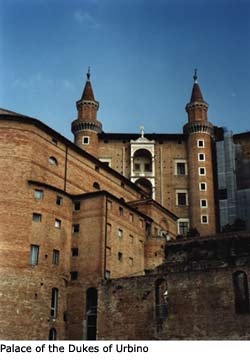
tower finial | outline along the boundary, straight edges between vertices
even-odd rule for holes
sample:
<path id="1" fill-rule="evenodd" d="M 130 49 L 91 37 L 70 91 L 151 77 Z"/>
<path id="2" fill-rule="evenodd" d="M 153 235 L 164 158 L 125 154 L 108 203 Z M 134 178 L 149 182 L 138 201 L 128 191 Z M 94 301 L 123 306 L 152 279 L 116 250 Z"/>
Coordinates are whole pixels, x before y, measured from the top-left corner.
<path id="1" fill-rule="evenodd" d="M 90 78 L 90 65 L 88 68 L 87 76 L 87 80 L 91 79 Z"/>
<path id="2" fill-rule="evenodd" d="M 197 78 L 198 80 L 197 72 L 197 68 L 194 69 L 194 73 L 193 80 L 194 78 L 194 83 L 198 83 Z"/>

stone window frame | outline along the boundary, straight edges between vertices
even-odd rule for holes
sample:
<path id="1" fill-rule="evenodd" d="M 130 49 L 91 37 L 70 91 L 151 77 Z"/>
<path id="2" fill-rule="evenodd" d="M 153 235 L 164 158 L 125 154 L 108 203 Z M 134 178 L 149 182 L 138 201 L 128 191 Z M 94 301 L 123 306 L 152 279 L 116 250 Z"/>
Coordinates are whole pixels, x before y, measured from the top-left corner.
<path id="1" fill-rule="evenodd" d="M 206 156 L 205 153 L 198 153 L 198 161 L 200 162 L 204 162 L 206 160 Z M 200 156 L 203 156 L 203 159 L 200 159 Z"/>
<path id="2" fill-rule="evenodd" d="M 190 227 L 190 222 L 189 218 L 179 218 L 177 221 L 177 233 L 178 235 L 182 235 L 186 236 L 184 234 L 180 232 L 180 223 L 187 223 L 187 233 Z"/>
<path id="3" fill-rule="evenodd" d="M 189 205 L 188 198 L 188 190 L 187 190 L 180 189 L 176 190 L 176 206 L 179 207 L 185 207 Z M 181 205 L 183 204 L 179 204 L 179 201 L 178 194 L 185 194 L 186 196 L 186 200 L 185 204 Z"/>
<path id="4" fill-rule="evenodd" d="M 206 168 L 204 167 L 199 167 L 199 176 L 206 176 Z M 204 169 L 204 173 L 201 173 L 201 169 Z"/>
<path id="5" fill-rule="evenodd" d="M 203 192 L 207 191 L 207 182 L 200 182 L 199 185 L 199 189 L 202 193 Z M 205 185 L 205 189 L 202 189 L 201 187 L 203 183 Z"/>
<path id="6" fill-rule="evenodd" d="M 197 142 L 197 148 L 205 148 L 205 140 L 203 139 L 198 139 Z M 202 145 L 200 145 L 200 142 L 202 142 Z"/>
<path id="7" fill-rule="evenodd" d="M 203 198 L 205 199 L 200 199 L 200 208 L 208 208 L 208 203 L 207 199 Z M 202 205 L 203 200 L 204 202 L 205 200 L 206 204 L 205 206 L 203 205 Z"/>
<path id="8" fill-rule="evenodd" d="M 201 224 L 209 224 L 209 218 L 207 214 L 202 214 L 201 217 Z M 206 217 L 206 221 L 204 221 L 203 217 Z"/>
<path id="9" fill-rule="evenodd" d="M 89 145 L 90 143 L 90 136 L 83 136 L 82 139 L 82 144 L 85 145 Z M 86 143 L 85 141 L 86 139 Z"/>
<path id="10" fill-rule="evenodd" d="M 184 176 L 188 174 L 187 163 L 187 161 L 185 160 L 178 159 L 176 160 L 175 161 L 175 175 L 178 176 Z M 178 164 L 184 164 L 185 173 L 183 174 L 179 174 L 178 171 Z"/>

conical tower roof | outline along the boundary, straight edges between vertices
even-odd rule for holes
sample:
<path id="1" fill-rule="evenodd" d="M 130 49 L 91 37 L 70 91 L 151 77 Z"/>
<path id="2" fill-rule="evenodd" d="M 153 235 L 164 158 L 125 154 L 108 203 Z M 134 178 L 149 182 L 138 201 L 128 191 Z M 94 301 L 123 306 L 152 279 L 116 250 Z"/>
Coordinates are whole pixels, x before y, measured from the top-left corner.
<path id="1" fill-rule="evenodd" d="M 198 83 L 197 78 L 198 80 L 197 73 L 197 69 L 195 69 L 195 72 L 193 77 L 194 79 L 194 83 L 191 96 L 190 103 L 197 102 L 204 102 L 204 100 Z"/>
<path id="2" fill-rule="evenodd" d="M 90 80 L 90 69 L 89 67 L 87 74 L 87 78 L 86 82 L 82 95 L 81 100 L 95 101 L 94 95 L 92 87 Z"/>

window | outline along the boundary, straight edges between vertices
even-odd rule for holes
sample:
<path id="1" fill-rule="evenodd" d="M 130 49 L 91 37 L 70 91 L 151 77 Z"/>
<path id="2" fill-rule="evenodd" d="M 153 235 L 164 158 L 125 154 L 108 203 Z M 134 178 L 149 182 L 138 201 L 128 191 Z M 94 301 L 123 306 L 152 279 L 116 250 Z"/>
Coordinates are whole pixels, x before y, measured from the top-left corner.
<path id="1" fill-rule="evenodd" d="M 56 145 L 58 144 L 56 143 L 58 143 L 56 138 L 51 138 L 51 142 Z"/>
<path id="2" fill-rule="evenodd" d="M 30 248 L 30 265 L 36 265 L 38 264 L 39 252 L 39 246 L 35 245 L 31 245 Z"/>
<path id="3" fill-rule="evenodd" d="M 152 168 L 151 163 L 146 163 L 145 162 L 144 167 L 145 172 L 152 172 Z"/>
<path id="4" fill-rule="evenodd" d="M 73 205 L 73 210 L 75 211 L 79 211 L 80 209 L 80 201 L 75 201 Z"/>
<path id="5" fill-rule="evenodd" d="M 201 182 L 200 184 L 199 182 L 199 187 L 200 191 L 206 191 L 207 189 L 207 183 L 205 182 Z"/>
<path id="6" fill-rule="evenodd" d="M 176 169 L 175 174 L 178 175 L 185 175 L 187 174 L 186 169 L 186 162 L 176 162 Z"/>
<path id="7" fill-rule="evenodd" d="M 93 186 L 94 188 L 98 190 L 100 190 L 100 186 L 99 183 L 95 182 L 94 181 Z"/>
<path id="8" fill-rule="evenodd" d="M 61 220 L 57 219 L 55 219 L 55 228 L 56 228 L 60 229 L 61 227 Z"/>
<path id="9" fill-rule="evenodd" d="M 49 163 L 54 166 L 57 166 L 58 164 L 58 162 L 56 158 L 54 157 L 49 157 Z"/>
<path id="10" fill-rule="evenodd" d="M 51 328 L 49 332 L 49 340 L 56 340 L 57 338 L 57 332 L 55 328 Z"/>
<path id="11" fill-rule="evenodd" d="M 235 296 L 235 312 L 239 314 L 244 314 L 249 313 L 249 298 L 248 285 L 248 281 L 246 273 L 242 271 L 238 271 L 233 274 L 234 298 Z"/>
<path id="12" fill-rule="evenodd" d="M 33 213 L 32 220 L 35 222 L 41 222 L 42 217 L 41 214 L 37 213 Z"/>
<path id="13" fill-rule="evenodd" d="M 208 216 L 206 215 L 202 215 L 201 218 L 201 223 L 204 224 L 208 224 Z"/>
<path id="14" fill-rule="evenodd" d="M 134 221 L 134 217 L 133 213 L 130 213 L 129 216 L 129 221 L 132 223 Z"/>
<path id="15" fill-rule="evenodd" d="M 78 224 L 73 224 L 72 227 L 72 233 L 79 233 L 80 227 L 80 225 Z"/>
<path id="16" fill-rule="evenodd" d="M 71 248 L 71 253 L 72 257 L 74 257 L 78 256 L 78 248 L 74 247 L 75 248 Z"/>
<path id="17" fill-rule="evenodd" d="M 132 244 L 134 241 L 134 236 L 133 235 L 129 235 L 129 242 Z"/>
<path id="18" fill-rule="evenodd" d="M 83 136 L 82 139 L 82 144 L 86 144 L 84 145 L 89 144 L 90 144 L 90 137 L 88 136 Z"/>
<path id="19" fill-rule="evenodd" d="M 95 171 L 99 172 L 100 170 L 99 166 L 96 165 L 95 167 Z"/>
<path id="20" fill-rule="evenodd" d="M 185 236 L 187 235 L 189 228 L 189 220 L 187 219 L 179 219 L 178 222 L 178 234 Z"/>
<path id="21" fill-rule="evenodd" d="M 51 317 L 56 318 L 57 316 L 58 300 L 58 289 L 56 288 L 52 288 L 51 299 Z"/>
<path id="22" fill-rule="evenodd" d="M 108 270 L 106 270 L 105 273 L 105 279 L 110 279 L 111 275 L 111 272 Z"/>
<path id="23" fill-rule="evenodd" d="M 121 207 L 119 207 L 119 216 L 122 216 L 123 214 L 123 208 Z"/>
<path id="24" fill-rule="evenodd" d="M 199 139 L 198 141 L 197 139 L 197 147 L 200 148 L 204 148 L 205 144 L 204 140 L 203 139 Z"/>
<path id="25" fill-rule="evenodd" d="M 111 166 L 111 158 L 99 158 L 100 161 L 106 166 L 112 167 Z"/>
<path id="26" fill-rule="evenodd" d="M 198 153 L 198 160 L 201 161 L 205 161 L 205 154 L 203 153 Z"/>
<path id="27" fill-rule="evenodd" d="M 154 236 L 157 237 L 158 237 L 158 228 L 155 227 L 154 230 Z"/>
<path id="28" fill-rule="evenodd" d="M 140 170 L 140 163 L 135 163 L 134 166 L 134 171 L 135 171 L 139 172 Z"/>
<path id="29" fill-rule="evenodd" d="M 203 208 L 207 208 L 207 200 L 205 199 L 201 199 L 200 202 L 200 207 Z"/>
<path id="30" fill-rule="evenodd" d="M 118 237 L 121 239 L 123 236 L 123 230 L 122 229 L 118 229 Z"/>
<path id="31" fill-rule="evenodd" d="M 61 196 L 57 196 L 56 200 L 56 204 L 60 206 L 61 206 L 63 202 L 63 198 Z"/>
<path id="32" fill-rule="evenodd" d="M 120 252 L 118 252 L 118 260 L 121 261 L 122 261 L 123 257 L 123 254 Z"/>
<path id="33" fill-rule="evenodd" d="M 181 206 L 186 206 L 187 204 L 187 191 L 176 191 L 176 205 Z"/>
<path id="34" fill-rule="evenodd" d="M 78 278 L 78 272 L 77 271 L 73 271 L 71 272 L 70 273 L 71 278 L 72 282 L 73 280 L 77 280 Z"/>
<path id="35" fill-rule="evenodd" d="M 34 195 L 35 199 L 39 200 L 43 198 L 43 191 L 38 189 L 35 189 L 34 191 Z"/>
<path id="36" fill-rule="evenodd" d="M 133 258 L 131 257 L 129 257 L 129 265 L 132 266 L 133 266 Z"/>
<path id="37" fill-rule="evenodd" d="M 203 167 L 199 167 L 199 175 L 202 176 L 206 175 L 206 169 Z"/>
<path id="38" fill-rule="evenodd" d="M 59 264 L 59 251 L 54 249 L 53 252 L 52 260 L 52 264 L 57 265 Z"/>
<path id="39" fill-rule="evenodd" d="M 144 221 L 141 219 L 139 220 L 140 228 L 143 228 L 144 226 Z"/>

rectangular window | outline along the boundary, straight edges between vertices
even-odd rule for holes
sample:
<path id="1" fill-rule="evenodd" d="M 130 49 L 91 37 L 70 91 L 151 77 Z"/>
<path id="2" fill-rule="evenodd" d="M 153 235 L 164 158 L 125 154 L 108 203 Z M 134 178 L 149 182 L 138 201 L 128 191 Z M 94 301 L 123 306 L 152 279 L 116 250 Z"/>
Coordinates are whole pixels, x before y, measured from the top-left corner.
<path id="1" fill-rule="evenodd" d="M 130 213 L 129 216 L 129 221 L 132 223 L 134 221 L 134 217 L 133 213 Z"/>
<path id="2" fill-rule="evenodd" d="M 206 215 L 202 215 L 201 218 L 201 223 L 204 224 L 208 224 L 208 216 Z"/>
<path id="3" fill-rule="evenodd" d="M 38 189 L 35 189 L 34 191 L 34 195 L 35 199 L 40 200 L 43 198 L 43 191 Z"/>
<path id="4" fill-rule="evenodd" d="M 135 163 L 134 166 L 134 171 L 139 172 L 140 170 L 140 163 Z"/>
<path id="5" fill-rule="evenodd" d="M 187 219 L 179 219 L 178 222 L 178 234 L 185 236 L 187 235 L 189 228 L 189 220 Z"/>
<path id="6" fill-rule="evenodd" d="M 82 139 L 82 144 L 86 144 L 85 145 L 90 143 L 90 137 L 88 136 L 83 136 Z"/>
<path id="7" fill-rule="evenodd" d="M 187 171 L 186 173 L 186 162 L 176 162 L 176 175 L 186 175 Z"/>
<path id="8" fill-rule="evenodd" d="M 144 226 L 144 221 L 141 219 L 139 220 L 140 228 L 143 228 Z"/>
<path id="9" fill-rule="evenodd" d="M 60 229 L 61 227 L 61 220 L 57 219 L 55 219 L 55 228 Z"/>
<path id="10" fill-rule="evenodd" d="M 207 200 L 205 199 L 201 199 L 200 202 L 200 207 L 203 208 L 207 208 Z"/>
<path id="11" fill-rule="evenodd" d="M 30 265 L 36 265 L 38 264 L 39 252 L 39 246 L 35 245 L 31 245 L 30 248 Z"/>
<path id="12" fill-rule="evenodd" d="M 205 154 L 203 153 L 198 153 L 198 160 L 201 161 L 205 161 Z"/>
<path id="13" fill-rule="evenodd" d="M 79 211 L 80 209 L 80 201 L 75 201 L 73 205 L 73 210 L 75 211 Z"/>
<path id="14" fill-rule="evenodd" d="M 57 265 L 59 264 L 59 250 L 55 250 L 55 248 L 53 251 L 52 264 Z"/>
<path id="15" fill-rule="evenodd" d="M 204 167 L 199 167 L 199 175 L 201 176 L 205 176 L 206 174 L 206 168 Z"/>
<path id="16" fill-rule="evenodd" d="M 78 278 L 78 272 L 77 271 L 73 271 L 71 272 L 70 273 L 71 278 L 72 282 L 73 280 L 77 280 Z"/>
<path id="17" fill-rule="evenodd" d="M 61 206 L 63 202 L 63 198 L 61 196 L 57 196 L 56 199 L 56 204 L 60 206 Z"/>
<path id="18" fill-rule="evenodd" d="M 144 167 L 145 172 L 152 172 L 152 168 L 150 163 L 146 163 L 145 162 Z"/>
<path id="19" fill-rule="evenodd" d="M 72 233 L 79 233 L 80 227 L 80 225 L 78 224 L 73 224 L 72 227 Z"/>
<path id="20" fill-rule="evenodd" d="M 187 204 L 187 193 L 185 192 L 177 191 L 176 197 L 177 205 L 180 206 L 186 206 Z"/>
<path id="21" fill-rule="evenodd" d="M 71 256 L 74 257 L 78 256 L 78 248 L 74 247 L 76 248 L 71 248 Z"/>
<path id="22" fill-rule="evenodd" d="M 199 182 L 199 187 L 200 191 L 206 191 L 207 189 L 207 183 L 205 182 L 201 182 L 200 184 Z"/>
<path id="23" fill-rule="evenodd" d="M 131 257 L 129 257 L 129 265 L 132 266 L 133 266 L 133 258 Z"/>
<path id="24" fill-rule="evenodd" d="M 51 301 L 51 317 L 55 318 L 57 317 L 58 301 L 58 289 L 56 288 L 52 288 Z"/>
<path id="25" fill-rule="evenodd" d="M 123 214 L 123 208 L 121 207 L 119 207 L 119 216 L 122 216 Z"/>
<path id="26" fill-rule="evenodd" d="M 133 235 L 129 235 L 129 242 L 132 244 L 134 242 L 134 238 Z"/>
<path id="27" fill-rule="evenodd" d="M 197 147 L 200 148 L 204 148 L 205 144 L 204 140 L 203 139 L 199 139 L 198 141 L 197 139 Z"/>
<path id="28" fill-rule="evenodd" d="M 35 222 L 41 222 L 42 217 L 41 214 L 37 213 L 33 213 L 32 220 Z"/>
<path id="29" fill-rule="evenodd" d="M 155 227 L 154 230 L 154 236 L 157 237 L 158 237 L 158 228 Z"/>
<path id="30" fill-rule="evenodd" d="M 123 254 L 120 252 L 118 252 L 118 260 L 121 261 L 122 261 L 123 257 Z"/>
<path id="31" fill-rule="evenodd" d="M 118 229 L 118 237 L 121 239 L 123 236 L 123 230 L 122 229 Z"/>

